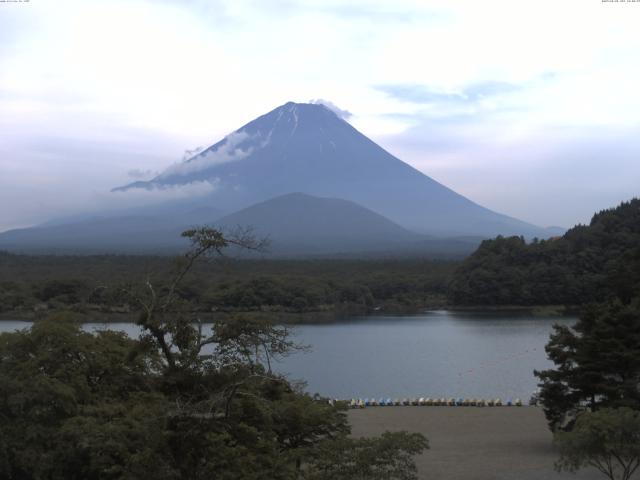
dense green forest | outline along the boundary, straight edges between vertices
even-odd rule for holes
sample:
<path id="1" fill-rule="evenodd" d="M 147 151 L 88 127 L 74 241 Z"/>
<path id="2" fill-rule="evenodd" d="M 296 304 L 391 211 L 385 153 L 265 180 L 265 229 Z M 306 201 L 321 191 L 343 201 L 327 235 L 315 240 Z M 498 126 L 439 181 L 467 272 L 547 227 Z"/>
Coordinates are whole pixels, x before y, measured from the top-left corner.
<path id="1" fill-rule="evenodd" d="M 289 315 L 292 321 L 334 318 L 342 314 L 365 313 L 373 311 L 408 312 L 427 306 L 440 306 L 445 302 L 448 282 L 457 263 L 419 259 L 361 260 L 257 260 L 218 258 L 194 266 L 193 274 L 181 285 L 179 294 L 193 302 L 194 309 L 204 312 L 260 311 L 278 313 L 285 322 Z M 0 252 L 0 314 L 7 318 L 29 318 L 41 316 L 52 310 L 65 309 L 100 318 L 131 315 L 132 307 L 121 291 L 130 283 L 142 282 L 149 277 L 160 284 L 166 281 L 175 259 L 158 256 L 27 256 Z"/>
<path id="2" fill-rule="evenodd" d="M 634 199 L 615 208 L 602 211 L 594 215 L 589 225 L 579 225 L 569 230 L 564 236 L 547 240 L 535 240 L 528 243 L 521 237 L 498 238 L 484 241 L 477 250 L 456 269 L 449 290 L 449 302 L 458 305 L 578 305 L 605 300 L 615 295 L 626 302 L 640 289 L 640 199 Z"/>

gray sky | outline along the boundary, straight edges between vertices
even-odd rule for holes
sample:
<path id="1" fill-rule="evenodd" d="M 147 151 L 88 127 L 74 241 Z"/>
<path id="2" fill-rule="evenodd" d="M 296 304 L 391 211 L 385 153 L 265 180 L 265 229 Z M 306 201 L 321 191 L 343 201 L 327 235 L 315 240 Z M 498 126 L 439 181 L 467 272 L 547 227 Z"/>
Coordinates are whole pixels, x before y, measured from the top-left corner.
<path id="1" fill-rule="evenodd" d="M 541 225 L 568 225 L 588 221 L 593 212 L 640 194 L 640 3 L 612 3 L 599 0 L 339 1 L 33 0 L 27 3 L 0 3 L 0 230 L 33 224 L 54 217 L 116 205 L 123 200 L 108 192 L 111 187 L 148 177 L 181 159 L 185 150 L 211 144 L 241 125 L 287 101 L 327 99 L 353 115 L 348 119 L 356 128 L 411 165 L 484 206 Z M 135 202 L 154 202 L 143 194 Z"/>

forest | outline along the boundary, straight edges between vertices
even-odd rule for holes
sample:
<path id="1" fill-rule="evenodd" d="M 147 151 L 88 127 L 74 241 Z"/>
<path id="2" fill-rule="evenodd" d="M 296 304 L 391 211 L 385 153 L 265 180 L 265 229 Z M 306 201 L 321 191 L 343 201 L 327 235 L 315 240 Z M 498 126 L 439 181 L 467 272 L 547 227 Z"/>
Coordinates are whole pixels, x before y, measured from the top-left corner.
<path id="1" fill-rule="evenodd" d="M 254 260 L 220 257 L 195 265 L 193 274 L 181 284 L 179 294 L 194 303 L 194 309 L 204 312 L 226 313 L 260 311 L 278 314 L 280 321 L 330 320 L 344 315 L 367 313 L 377 311 L 399 313 L 416 311 L 427 306 L 440 307 L 446 302 L 447 286 L 456 262 L 422 259 L 336 260 Z M 166 282 L 175 259 L 170 257 L 105 255 L 99 256 L 28 256 L 0 252 L 0 314 L 6 318 L 38 318 L 53 310 L 65 309 L 93 318 L 108 319 L 131 315 L 133 308 L 122 293 L 128 284 L 145 281 L 148 277 L 160 283 Z"/>
<path id="2" fill-rule="evenodd" d="M 501 237 L 483 242 L 478 249 L 455 270 L 448 291 L 449 303 L 456 305 L 560 305 L 580 306 L 592 302 L 600 302 L 616 296 L 628 302 L 640 286 L 640 199 L 634 199 L 618 206 L 595 214 L 589 225 L 579 225 L 569 230 L 564 236 L 545 240 L 534 240 L 528 243 L 521 237 Z"/>

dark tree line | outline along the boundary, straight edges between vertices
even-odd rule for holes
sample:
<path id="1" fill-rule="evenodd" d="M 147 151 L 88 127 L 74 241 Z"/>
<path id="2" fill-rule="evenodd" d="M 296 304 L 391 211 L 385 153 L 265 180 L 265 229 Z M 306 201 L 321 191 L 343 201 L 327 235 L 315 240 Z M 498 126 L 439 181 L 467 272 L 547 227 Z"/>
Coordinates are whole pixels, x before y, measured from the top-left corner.
<path id="1" fill-rule="evenodd" d="M 175 294 L 192 301 L 201 312 L 222 311 L 236 312 L 263 311 L 303 313 L 322 312 L 365 313 L 379 307 L 388 311 L 410 310 L 445 301 L 447 285 L 455 263 L 423 260 L 235 260 L 229 258 L 194 265 L 193 275 L 183 280 Z M 43 309 L 67 309 L 82 313 L 120 313 L 130 307 L 119 293 L 124 278 L 142 281 L 149 276 L 157 285 L 165 285 L 171 280 L 165 275 L 171 264 L 167 257 L 104 256 L 66 257 L 14 255 L 0 252 L 0 313 L 28 316 Z"/>
<path id="2" fill-rule="evenodd" d="M 640 283 L 640 199 L 634 199 L 615 208 L 596 213 L 588 226 L 578 225 L 561 237 L 547 240 L 535 240 L 528 243 L 521 237 L 501 237 L 483 242 L 478 249 L 455 270 L 448 292 L 450 303 L 462 305 L 569 305 L 576 306 L 617 297 L 626 303 L 637 293 Z"/>

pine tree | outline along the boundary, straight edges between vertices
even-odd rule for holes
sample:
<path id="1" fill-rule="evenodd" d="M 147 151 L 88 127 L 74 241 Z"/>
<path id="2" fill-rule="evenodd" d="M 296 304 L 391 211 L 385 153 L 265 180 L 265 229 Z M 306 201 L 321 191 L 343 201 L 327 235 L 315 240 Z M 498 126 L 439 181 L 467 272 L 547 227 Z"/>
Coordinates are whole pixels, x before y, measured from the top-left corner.
<path id="1" fill-rule="evenodd" d="M 638 389 L 640 381 L 640 298 L 625 305 L 618 300 L 589 307 L 573 327 L 557 326 L 545 350 L 557 368 L 534 373 L 541 379 L 541 398 L 550 427 L 554 430 L 564 427 L 572 427 L 574 417 L 583 410 L 594 411 L 602 407 L 618 407 L 625 406 L 640 410 L 640 393 Z"/>

